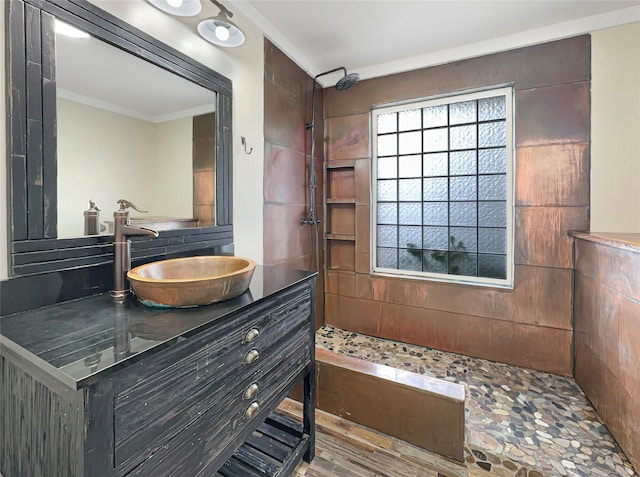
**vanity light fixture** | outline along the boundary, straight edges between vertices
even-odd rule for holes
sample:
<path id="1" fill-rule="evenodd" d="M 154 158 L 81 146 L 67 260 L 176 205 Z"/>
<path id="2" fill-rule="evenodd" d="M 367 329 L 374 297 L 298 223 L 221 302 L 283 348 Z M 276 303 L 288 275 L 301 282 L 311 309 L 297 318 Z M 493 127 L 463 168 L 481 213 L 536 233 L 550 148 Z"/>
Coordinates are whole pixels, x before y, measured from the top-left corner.
<path id="1" fill-rule="evenodd" d="M 221 10 L 217 16 L 208 18 L 199 23 L 197 29 L 199 34 L 208 41 L 216 45 L 226 47 L 237 47 L 242 45 L 245 41 L 245 36 L 238 26 L 230 20 L 234 14 L 216 0 L 210 0 Z"/>
<path id="2" fill-rule="evenodd" d="M 60 34 L 71 38 L 75 38 L 79 39 L 88 38 L 90 35 L 82 30 L 79 29 L 67 23 L 61 21 L 55 18 L 55 30 L 56 34 Z"/>
<path id="3" fill-rule="evenodd" d="M 198 15 L 202 9 L 202 5 L 200 0 L 148 0 L 153 6 L 163 11 L 172 15 L 186 17 Z"/>

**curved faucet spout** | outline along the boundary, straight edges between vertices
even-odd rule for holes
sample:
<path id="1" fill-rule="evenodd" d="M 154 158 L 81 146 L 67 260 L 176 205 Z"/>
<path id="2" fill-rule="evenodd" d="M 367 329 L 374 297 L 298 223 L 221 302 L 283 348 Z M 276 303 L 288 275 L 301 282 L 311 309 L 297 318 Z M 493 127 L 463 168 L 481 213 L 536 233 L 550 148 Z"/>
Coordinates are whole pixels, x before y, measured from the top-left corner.
<path id="1" fill-rule="evenodd" d="M 122 239 L 126 240 L 126 237 L 135 236 L 141 236 L 150 235 L 157 238 L 159 234 L 156 230 L 151 229 L 143 227 L 139 227 L 128 225 L 121 225 L 119 228 L 119 234 L 114 234 L 114 241 L 123 241 L 121 240 L 116 240 L 119 235 Z"/>
<path id="2" fill-rule="evenodd" d="M 121 208 L 114 213 L 114 272 L 113 279 L 114 287 L 111 293 L 112 298 L 118 303 L 122 303 L 131 292 L 129 283 L 126 275 L 131 267 L 131 243 L 128 237 L 135 236 L 149 236 L 158 237 L 158 232 L 152 229 L 141 227 L 131 226 L 129 212 L 126 208 L 133 205 L 122 199 L 117 202 L 121 204 Z"/>

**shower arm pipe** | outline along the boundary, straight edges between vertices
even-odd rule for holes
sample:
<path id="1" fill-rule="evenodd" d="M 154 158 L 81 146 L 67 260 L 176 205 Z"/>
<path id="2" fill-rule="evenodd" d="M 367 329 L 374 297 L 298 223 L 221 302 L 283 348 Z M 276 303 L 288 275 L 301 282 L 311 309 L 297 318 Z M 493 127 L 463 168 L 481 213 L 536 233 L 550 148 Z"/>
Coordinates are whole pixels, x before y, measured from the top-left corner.
<path id="1" fill-rule="evenodd" d="M 309 187 L 310 191 L 310 198 L 309 217 L 302 219 L 301 223 L 315 225 L 318 221 L 316 218 L 316 200 L 317 178 L 315 168 L 315 134 L 314 130 L 315 126 L 315 94 L 318 77 L 337 72 L 342 70 L 346 76 L 347 72 L 346 67 L 342 66 L 320 73 L 313 78 L 312 97 L 312 111 L 311 122 L 305 125 L 305 129 L 311 131 L 311 150 L 310 173 L 310 183 Z"/>
<path id="2" fill-rule="evenodd" d="M 347 72 L 346 67 L 342 66 L 343 67 L 338 67 L 318 74 L 313 78 L 312 99 L 312 113 L 311 122 L 306 124 L 306 129 L 308 130 L 314 128 L 315 118 L 315 91 L 318 78 L 325 75 L 337 72 L 342 70 L 346 76 Z"/>

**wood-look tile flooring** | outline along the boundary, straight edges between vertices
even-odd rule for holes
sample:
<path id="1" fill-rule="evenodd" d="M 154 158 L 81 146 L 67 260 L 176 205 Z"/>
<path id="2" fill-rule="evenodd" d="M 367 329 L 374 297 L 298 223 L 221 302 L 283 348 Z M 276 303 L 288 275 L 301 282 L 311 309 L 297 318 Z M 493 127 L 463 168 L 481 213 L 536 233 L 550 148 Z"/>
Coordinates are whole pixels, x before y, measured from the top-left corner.
<path id="1" fill-rule="evenodd" d="M 459 477 L 467 476 L 466 466 L 448 460 L 440 456 L 390 436 L 375 431 L 317 409 L 316 414 L 316 456 L 310 464 L 303 462 L 295 469 L 294 477 Z M 298 402 L 287 399 L 280 405 L 279 412 L 299 420 L 302 412 Z"/>

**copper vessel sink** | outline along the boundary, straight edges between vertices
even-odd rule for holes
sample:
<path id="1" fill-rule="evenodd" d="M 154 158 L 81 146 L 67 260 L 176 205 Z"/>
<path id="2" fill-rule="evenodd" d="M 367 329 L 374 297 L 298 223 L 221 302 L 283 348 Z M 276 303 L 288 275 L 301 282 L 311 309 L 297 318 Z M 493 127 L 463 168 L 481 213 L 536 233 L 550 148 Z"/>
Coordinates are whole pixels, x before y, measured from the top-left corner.
<path id="1" fill-rule="evenodd" d="M 127 274 L 132 288 L 140 302 L 148 306 L 181 308 L 212 304 L 239 296 L 247 290 L 251 281 L 256 264 L 253 260 L 241 257 L 219 256 L 197 256 L 159 261 L 133 268 Z"/>

